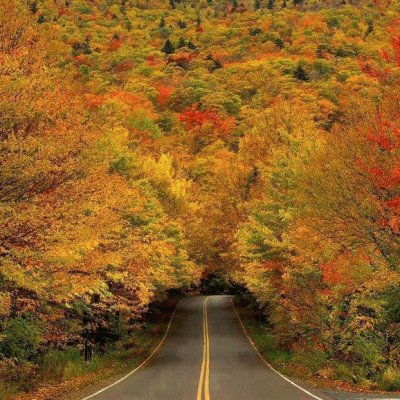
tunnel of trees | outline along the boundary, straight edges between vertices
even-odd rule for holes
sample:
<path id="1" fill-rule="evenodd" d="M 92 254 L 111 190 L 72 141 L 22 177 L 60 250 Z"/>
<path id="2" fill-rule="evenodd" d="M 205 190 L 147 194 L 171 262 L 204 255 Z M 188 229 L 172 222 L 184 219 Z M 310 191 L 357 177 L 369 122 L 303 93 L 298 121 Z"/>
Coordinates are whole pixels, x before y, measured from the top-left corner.
<path id="1" fill-rule="evenodd" d="M 261 315 L 279 346 L 295 354 L 308 351 L 316 356 L 327 373 L 371 388 L 383 382 L 388 389 L 400 389 L 400 277 L 399 273 L 400 179 L 400 7 L 397 1 L 299 0 L 97 0 L 0 0 L 0 392 L 13 382 L 22 390 L 36 386 L 45 365 L 68 363 L 68 357 L 92 359 L 93 352 L 103 352 L 171 309 L 170 300 L 188 293 L 242 293 Z"/>

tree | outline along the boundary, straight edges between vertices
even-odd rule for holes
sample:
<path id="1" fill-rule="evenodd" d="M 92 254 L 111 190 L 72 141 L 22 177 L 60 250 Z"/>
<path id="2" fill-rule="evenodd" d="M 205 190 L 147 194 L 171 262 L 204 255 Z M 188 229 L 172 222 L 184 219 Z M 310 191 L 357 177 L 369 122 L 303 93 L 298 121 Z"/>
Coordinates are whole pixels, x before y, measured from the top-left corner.
<path id="1" fill-rule="evenodd" d="M 187 25 L 185 21 L 179 20 L 178 23 L 179 28 L 182 29 L 186 29 L 187 27 Z"/>
<path id="2" fill-rule="evenodd" d="M 180 38 L 176 47 L 177 47 L 177 49 L 181 48 L 186 47 L 186 42 L 184 38 L 182 37 L 180 37 Z"/>
<path id="3" fill-rule="evenodd" d="M 2 343 L 0 349 L 7 366 L 16 362 L 31 372 L 51 348 L 64 349 L 70 346 L 98 346 L 103 352 L 107 341 L 120 337 L 116 325 L 128 327 L 142 316 L 150 303 L 170 289 L 188 287 L 199 278 L 201 270 L 189 258 L 184 230 L 176 215 L 189 215 L 192 203 L 185 195 L 188 183 L 176 176 L 171 161 L 152 157 L 149 147 L 161 136 L 152 102 L 145 95 L 111 88 L 104 91 L 88 91 L 75 63 L 60 64 L 60 53 L 69 58 L 66 48 L 55 46 L 63 40 L 57 37 L 48 38 L 45 27 L 39 27 L 22 2 L 0 2 L 0 57 L 3 61 L 0 66 L 0 162 L 2 166 L 0 173 L 0 309 Z M 72 48 L 89 63 L 92 52 L 86 51 L 93 36 L 87 34 L 86 39 Z M 168 98 L 170 89 L 164 86 L 159 93 L 160 107 Z M 114 32 L 111 41 L 121 41 L 122 34 Z M 103 42 L 104 49 L 110 48 L 109 35 Z M 121 52 L 120 45 L 112 49 Z"/>
<path id="4" fill-rule="evenodd" d="M 197 11 L 196 20 L 196 24 L 197 28 L 201 27 L 201 21 L 202 23 L 201 18 L 200 11 Z"/>
<path id="5" fill-rule="evenodd" d="M 281 38 L 278 38 L 274 40 L 275 45 L 280 49 L 283 49 L 285 47 L 285 43 L 284 42 Z"/>
<path id="6" fill-rule="evenodd" d="M 164 44 L 162 51 L 167 55 L 173 54 L 175 52 L 175 48 L 170 39 L 167 39 Z"/>
<path id="7" fill-rule="evenodd" d="M 192 50 L 196 50 L 197 48 L 197 47 L 190 39 L 187 45 L 188 48 Z"/>
<path id="8" fill-rule="evenodd" d="M 37 2 L 35 1 L 34 1 L 30 3 L 29 5 L 30 11 L 33 13 L 31 14 L 36 14 L 36 13 L 38 10 L 37 6 Z"/>
<path id="9" fill-rule="evenodd" d="M 297 80 L 304 81 L 308 81 L 309 79 L 308 73 L 306 71 L 302 63 L 298 63 L 296 68 L 294 71 L 293 75 Z"/>
<path id="10" fill-rule="evenodd" d="M 166 27 L 165 17 L 163 16 L 160 21 L 159 26 L 160 29 L 162 29 Z"/>
<path id="11" fill-rule="evenodd" d="M 374 29 L 374 25 L 372 21 L 368 21 L 368 24 L 367 29 L 365 33 L 365 38 L 367 38 L 372 32 L 373 34 Z"/>

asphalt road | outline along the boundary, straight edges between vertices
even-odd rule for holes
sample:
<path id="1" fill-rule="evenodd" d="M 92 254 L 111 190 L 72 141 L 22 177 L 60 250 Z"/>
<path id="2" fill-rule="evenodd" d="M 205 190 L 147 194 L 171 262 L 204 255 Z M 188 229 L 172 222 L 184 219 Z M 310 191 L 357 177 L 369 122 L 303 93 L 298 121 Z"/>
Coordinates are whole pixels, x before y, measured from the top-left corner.
<path id="1" fill-rule="evenodd" d="M 323 395 L 304 391 L 264 365 L 245 335 L 234 310 L 229 296 L 215 296 L 207 297 L 197 296 L 183 299 L 178 306 L 166 339 L 154 357 L 143 367 L 122 381 L 97 394 L 90 396 L 85 399 L 104 400 L 260 400 L 297 400 L 326 399 Z"/>

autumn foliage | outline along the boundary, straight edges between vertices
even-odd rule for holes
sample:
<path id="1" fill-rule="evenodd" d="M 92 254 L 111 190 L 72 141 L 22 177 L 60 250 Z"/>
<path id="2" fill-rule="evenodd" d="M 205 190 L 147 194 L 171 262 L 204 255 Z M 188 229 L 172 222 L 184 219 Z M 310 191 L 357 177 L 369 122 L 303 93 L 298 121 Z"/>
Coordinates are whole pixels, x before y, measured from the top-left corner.
<path id="1" fill-rule="evenodd" d="M 215 137 L 225 137 L 230 134 L 235 124 L 234 118 L 230 118 L 228 117 L 224 118 L 220 117 L 217 113 L 211 110 L 199 110 L 198 105 L 194 104 L 190 108 L 183 111 L 179 116 L 180 121 L 184 123 L 187 128 L 192 131 L 198 131 L 207 126 L 209 126 L 214 132 Z"/>
<path id="2" fill-rule="evenodd" d="M 96 1 L 0 0 L 0 398 L 39 386 L 46 363 L 74 352 L 81 362 L 88 347 L 104 354 L 121 340 L 140 331 L 153 304 L 175 293 L 192 289 L 209 273 L 224 275 L 254 301 L 278 347 L 307 374 L 371 388 L 400 389 L 400 277 L 399 273 L 400 253 L 400 14 L 395 1 L 276 1 L 100 0 Z M 66 380 L 67 360 L 57 381 Z"/>

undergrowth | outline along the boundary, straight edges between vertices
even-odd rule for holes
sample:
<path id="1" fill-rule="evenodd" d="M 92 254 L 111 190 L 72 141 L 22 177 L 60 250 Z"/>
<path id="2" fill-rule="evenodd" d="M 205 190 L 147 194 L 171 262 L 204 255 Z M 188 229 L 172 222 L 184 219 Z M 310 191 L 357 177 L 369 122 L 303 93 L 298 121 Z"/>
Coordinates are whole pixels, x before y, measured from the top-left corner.
<path id="1" fill-rule="evenodd" d="M 400 370 L 391 366 L 385 366 L 371 375 L 360 363 L 338 362 L 323 351 L 306 346 L 302 348 L 288 349 L 284 347 L 273 333 L 271 327 L 260 316 L 256 311 L 239 304 L 237 308 L 246 330 L 265 360 L 275 368 L 283 373 L 299 379 L 306 379 L 319 386 L 352 390 L 379 391 L 400 391 Z"/>

